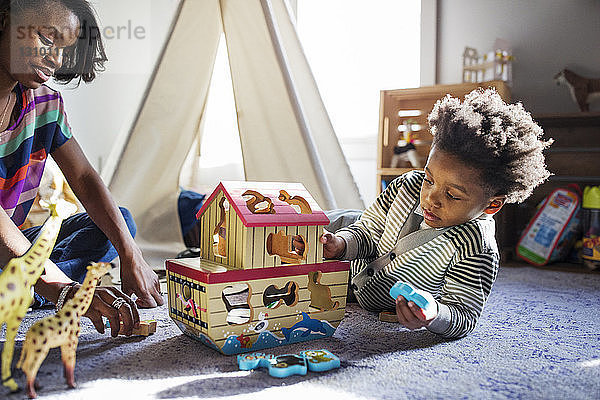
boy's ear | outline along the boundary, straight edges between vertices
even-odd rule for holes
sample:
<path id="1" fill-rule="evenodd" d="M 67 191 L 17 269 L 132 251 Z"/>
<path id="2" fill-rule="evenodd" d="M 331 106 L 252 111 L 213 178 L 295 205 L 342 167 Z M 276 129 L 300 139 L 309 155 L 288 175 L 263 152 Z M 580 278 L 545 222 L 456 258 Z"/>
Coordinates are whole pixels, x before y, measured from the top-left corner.
<path id="1" fill-rule="evenodd" d="M 487 207 L 484 209 L 484 213 L 489 214 L 487 215 L 492 215 L 498 212 L 503 206 L 505 204 L 506 196 L 497 196 L 492 198 L 491 198 L 489 203 Z"/>

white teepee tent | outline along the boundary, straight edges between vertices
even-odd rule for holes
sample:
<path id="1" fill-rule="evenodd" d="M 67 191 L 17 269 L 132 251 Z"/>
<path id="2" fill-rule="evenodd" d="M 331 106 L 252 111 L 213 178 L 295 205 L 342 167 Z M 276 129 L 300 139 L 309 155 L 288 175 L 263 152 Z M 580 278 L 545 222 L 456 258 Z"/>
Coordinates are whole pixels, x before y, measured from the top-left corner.
<path id="1" fill-rule="evenodd" d="M 171 256 L 183 248 L 176 207 L 181 169 L 194 140 L 200 135 L 206 101 L 220 36 L 224 32 L 228 51 L 246 179 L 260 181 L 301 181 L 324 209 L 343 208 L 360 208 L 364 206 L 330 122 L 297 36 L 291 11 L 286 0 L 182 0 L 163 54 L 157 66 L 134 126 L 115 148 L 103 171 L 104 178 L 118 202 L 132 211 L 138 225 L 138 241 L 146 256 Z"/>

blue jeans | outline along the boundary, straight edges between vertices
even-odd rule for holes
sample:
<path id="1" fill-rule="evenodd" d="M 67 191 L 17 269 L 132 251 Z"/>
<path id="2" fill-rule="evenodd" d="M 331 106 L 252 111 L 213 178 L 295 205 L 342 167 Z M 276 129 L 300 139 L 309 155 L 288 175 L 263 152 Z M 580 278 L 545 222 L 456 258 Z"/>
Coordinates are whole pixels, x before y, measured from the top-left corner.
<path id="1" fill-rule="evenodd" d="M 116 250 L 104 233 L 100 230 L 86 213 L 81 213 L 72 216 L 63 221 L 53 250 L 50 258 L 69 278 L 82 283 L 87 271 L 87 266 L 94 262 L 110 262 L 118 255 Z M 136 226 L 131 214 L 127 209 L 119 207 L 132 236 L 136 234 Z M 43 226 L 37 226 L 22 230 L 23 235 L 31 242 L 35 241 Z M 48 301 L 35 293 L 35 299 L 40 307 Z"/>

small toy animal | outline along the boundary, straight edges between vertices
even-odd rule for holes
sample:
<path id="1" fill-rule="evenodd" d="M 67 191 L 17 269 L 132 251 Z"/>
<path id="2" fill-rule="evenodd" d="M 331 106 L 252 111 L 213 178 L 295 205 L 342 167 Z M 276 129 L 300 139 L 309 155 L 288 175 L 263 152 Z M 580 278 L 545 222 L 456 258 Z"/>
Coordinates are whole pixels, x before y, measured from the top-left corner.
<path id="1" fill-rule="evenodd" d="M 335 301 L 335 303 L 331 298 L 331 292 L 328 286 L 320 283 L 320 279 L 323 274 L 319 271 L 313 271 L 308 273 L 308 289 L 310 292 L 310 306 L 318 309 L 322 311 L 333 310 L 339 306 L 339 302 Z"/>
<path id="2" fill-rule="evenodd" d="M 25 372 L 27 379 L 27 393 L 30 398 L 36 398 L 35 381 L 38 370 L 51 348 L 60 346 L 66 381 L 69 387 L 75 387 L 74 370 L 76 359 L 76 352 L 80 330 L 80 318 L 87 310 L 92 300 L 98 280 L 111 269 L 110 263 L 96 263 L 89 266 L 85 279 L 82 285 L 72 298 L 67 301 L 61 309 L 57 311 L 55 315 L 47 317 L 35 323 L 27 332 L 20 359 L 17 364 L 17 368 L 21 368 Z"/>
<path id="3" fill-rule="evenodd" d="M 254 214 L 275 214 L 274 206 L 271 199 L 269 197 L 265 196 L 258 192 L 253 190 L 246 190 L 242 195 L 242 197 L 247 196 L 253 196 L 247 200 L 246 204 L 249 210 Z"/>
<path id="4" fill-rule="evenodd" d="M 588 112 L 590 102 L 597 99 L 600 99 L 600 79 L 585 78 L 575 73 L 568 69 L 564 69 L 554 76 L 554 79 L 557 84 L 566 84 L 570 90 L 573 98 L 579 107 L 580 111 L 584 112 Z"/>
<path id="5" fill-rule="evenodd" d="M 33 299 L 31 290 L 31 286 L 38 280 L 44 270 L 44 266 L 51 253 L 61 226 L 62 220 L 71 214 L 76 207 L 72 204 L 62 200 L 52 204 L 44 203 L 43 205 L 50 209 L 51 215 L 45 223 L 40 234 L 30 248 L 23 256 L 11 259 L 3 269 L 0 279 L 0 326 L 6 322 L 6 338 L 2 354 L 2 383 L 12 391 L 18 390 L 18 386 L 11 375 L 11 366 L 14 349 L 14 341 L 19 326 Z"/>
<path id="6" fill-rule="evenodd" d="M 274 234 L 270 233 L 267 237 L 266 244 L 267 253 L 272 256 L 277 254 L 280 258 L 281 262 L 290 264 L 297 263 L 306 258 L 307 249 L 296 249 L 293 244 L 293 235 L 287 236 L 283 231 L 279 231 Z M 307 243 L 303 240 L 304 243 Z"/>
<path id="7" fill-rule="evenodd" d="M 297 206 L 301 214 L 312 214 L 312 210 L 307 200 L 300 196 L 294 195 L 296 196 L 291 196 L 284 190 L 280 190 L 279 194 L 278 199 L 287 203 L 292 206 L 296 210 Z"/>

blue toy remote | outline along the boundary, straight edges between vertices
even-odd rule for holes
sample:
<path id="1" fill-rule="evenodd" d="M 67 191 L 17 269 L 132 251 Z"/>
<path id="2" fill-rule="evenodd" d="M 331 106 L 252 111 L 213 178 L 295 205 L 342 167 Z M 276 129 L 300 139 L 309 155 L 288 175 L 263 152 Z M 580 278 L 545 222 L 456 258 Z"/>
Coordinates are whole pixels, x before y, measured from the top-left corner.
<path id="1" fill-rule="evenodd" d="M 422 309 L 425 309 L 431 305 L 431 303 L 415 289 L 408 283 L 397 281 L 392 287 L 389 292 L 391 296 L 395 301 L 400 294 L 408 301 L 412 301 L 418 306 Z"/>

